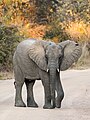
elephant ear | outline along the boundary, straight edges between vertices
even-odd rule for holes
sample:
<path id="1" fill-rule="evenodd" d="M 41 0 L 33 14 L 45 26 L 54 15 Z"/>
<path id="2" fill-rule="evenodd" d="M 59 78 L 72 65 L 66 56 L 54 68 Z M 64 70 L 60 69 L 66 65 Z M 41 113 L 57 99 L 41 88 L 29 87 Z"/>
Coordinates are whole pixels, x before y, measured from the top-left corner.
<path id="1" fill-rule="evenodd" d="M 45 56 L 45 50 L 46 46 L 50 43 L 43 41 L 37 41 L 33 44 L 32 45 L 29 49 L 29 57 L 37 64 L 40 69 L 45 70 L 46 70 L 47 66 L 47 64 Z"/>
<path id="2" fill-rule="evenodd" d="M 72 64 L 78 60 L 82 53 L 82 50 L 78 43 L 77 43 L 73 41 L 68 40 L 60 43 L 59 42 L 60 47 L 61 45 L 64 51 L 64 56 L 60 67 L 61 71 L 67 70 Z"/>

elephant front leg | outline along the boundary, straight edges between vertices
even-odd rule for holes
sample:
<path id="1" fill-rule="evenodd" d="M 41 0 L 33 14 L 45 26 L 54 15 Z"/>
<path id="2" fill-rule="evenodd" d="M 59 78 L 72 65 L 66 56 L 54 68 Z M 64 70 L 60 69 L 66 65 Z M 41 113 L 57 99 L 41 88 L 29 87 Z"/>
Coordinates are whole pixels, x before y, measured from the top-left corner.
<path id="1" fill-rule="evenodd" d="M 22 93 L 21 95 L 22 91 L 22 88 L 23 84 L 19 84 L 15 83 L 16 94 L 15 97 L 15 106 L 18 107 L 26 107 L 26 106 L 22 99 Z"/>
<path id="2" fill-rule="evenodd" d="M 56 83 L 56 90 L 57 94 L 56 101 L 56 106 L 57 108 L 61 108 L 61 103 L 64 97 L 64 93 L 60 79 L 59 74 L 58 72 Z"/>
<path id="3" fill-rule="evenodd" d="M 30 80 L 32 81 L 26 80 L 25 81 L 27 89 L 27 106 L 30 107 L 36 107 L 37 109 L 38 106 L 34 99 L 33 92 L 33 86 L 35 82 L 35 80 Z"/>
<path id="4" fill-rule="evenodd" d="M 53 109 L 53 105 L 51 105 L 51 98 L 50 85 L 49 81 L 45 80 L 42 80 L 42 83 L 44 87 L 45 99 L 45 103 L 43 107 L 45 109 Z"/>

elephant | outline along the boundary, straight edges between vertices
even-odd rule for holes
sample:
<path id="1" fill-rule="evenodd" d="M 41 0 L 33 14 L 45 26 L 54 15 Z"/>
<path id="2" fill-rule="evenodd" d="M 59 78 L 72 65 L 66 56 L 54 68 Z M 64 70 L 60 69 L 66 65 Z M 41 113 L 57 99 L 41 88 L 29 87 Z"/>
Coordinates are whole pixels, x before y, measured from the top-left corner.
<path id="1" fill-rule="evenodd" d="M 64 97 L 64 92 L 61 81 L 60 76 L 60 71 L 63 71 L 68 69 L 72 64 L 78 60 L 81 55 L 82 51 L 82 50 L 79 44 L 73 41 L 69 40 L 63 41 L 65 42 L 57 43 L 57 44 L 53 42 L 49 41 L 40 40 L 32 39 L 28 39 L 23 41 L 17 46 L 17 47 L 13 57 L 13 66 L 14 70 L 15 82 L 14 82 L 16 90 L 15 97 L 15 106 L 18 107 L 26 107 L 26 105 L 23 101 L 22 96 L 22 87 L 24 83 L 26 84 L 27 92 L 27 106 L 30 107 L 35 107 L 37 108 L 38 106 L 34 99 L 33 91 L 33 87 L 36 80 L 41 80 L 44 88 L 45 102 L 44 106 L 42 107 L 45 109 L 52 109 L 56 107 L 59 108 L 61 107 L 61 103 Z"/>

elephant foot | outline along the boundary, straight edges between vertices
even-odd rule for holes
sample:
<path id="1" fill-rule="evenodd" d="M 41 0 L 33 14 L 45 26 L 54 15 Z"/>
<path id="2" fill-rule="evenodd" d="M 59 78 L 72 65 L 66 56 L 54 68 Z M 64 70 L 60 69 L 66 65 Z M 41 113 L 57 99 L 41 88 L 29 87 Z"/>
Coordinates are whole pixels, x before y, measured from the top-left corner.
<path id="1" fill-rule="evenodd" d="M 61 108 L 61 102 L 60 104 L 56 104 L 56 108 Z"/>
<path id="2" fill-rule="evenodd" d="M 38 106 L 36 102 L 32 103 L 31 102 L 27 102 L 27 107 L 31 107 L 38 108 Z"/>
<path id="3" fill-rule="evenodd" d="M 60 100 L 57 100 L 56 98 L 56 103 L 55 104 L 56 108 L 61 108 L 61 104 Z"/>
<path id="4" fill-rule="evenodd" d="M 19 101 L 15 102 L 15 107 L 26 107 L 25 103 L 22 101 Z"/>
<path id="5" fill-rule="evenodd" d="M 42 107 L 45 109 L 51 109 L 56 108 L 52 105 L 50 104 L 46 104 Z"/>

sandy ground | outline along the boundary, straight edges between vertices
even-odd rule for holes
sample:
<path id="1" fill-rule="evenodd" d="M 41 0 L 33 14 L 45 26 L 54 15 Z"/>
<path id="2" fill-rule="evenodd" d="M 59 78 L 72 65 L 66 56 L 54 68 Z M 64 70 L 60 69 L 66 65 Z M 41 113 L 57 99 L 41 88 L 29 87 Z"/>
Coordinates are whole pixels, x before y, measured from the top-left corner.
<path id="1" fill-rule="evenodd" d="M 4 81 L 0 80 L 0 120 L 90 120 L 90 69 L 86 70 L 69 70 L 62 72 L 61 73 L 62 82 L 65 94 L 64 100 L 63 100 L 61 109 L 56 108 L 47 110 L 43 109 L 44 101 L 44 93 L 41 81 L 37 81 L 34 87 L 35 99 L 37 102 L 39 106 L 39 108 L 27 108 L 29 107 L 23 108 L 18 108 L 14 107 L 14 97 L 15 93 L 14 86 L 13 84 L 14 80 L 6 80 Z M 23 90 L 23 98 L 26 103 L 26 90 L 24 85 Z"/>

